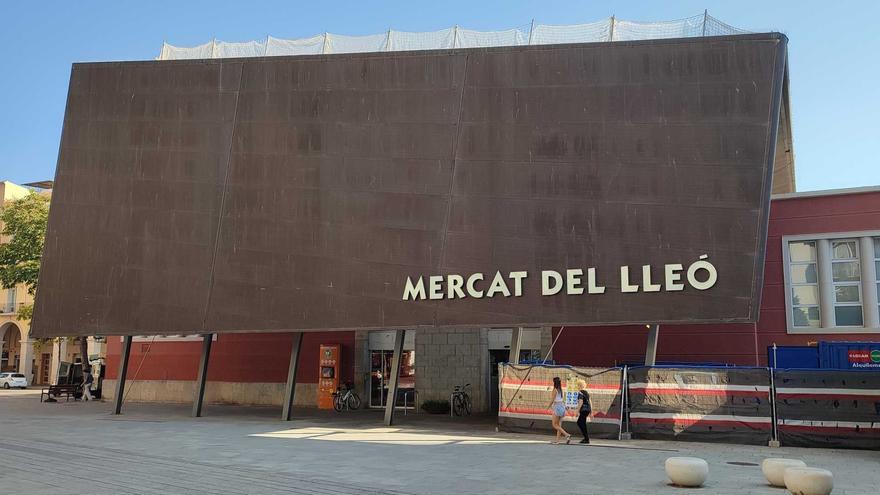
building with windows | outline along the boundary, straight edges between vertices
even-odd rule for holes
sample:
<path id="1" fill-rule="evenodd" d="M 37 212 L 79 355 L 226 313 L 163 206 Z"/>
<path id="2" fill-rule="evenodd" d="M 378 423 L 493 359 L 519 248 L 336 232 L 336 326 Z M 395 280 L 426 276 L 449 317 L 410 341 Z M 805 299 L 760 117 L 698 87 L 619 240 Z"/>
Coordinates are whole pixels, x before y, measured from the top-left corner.
<path id="1" fill-rule="evenodd" d="M 29 328 L 28 322 L 19 320 L 17 316 L 18 311 L 23 305 L 32 303 L 33 299 L 24 285 L 20 283 L 17 287 L 0 289 L 0 344 L 2 344 L 2 354 L 0 354 L 0 371 L 19 371 L 28 378 L 31 384 L 34 380 L 34 358 L 32 341 L 28 338 Z M 4 205 L 8 202 L 19 199 L 31 193 L 31 190 L 8 181 L 0 181 L 0 204 Z M 0 236 L 0 243 L 8 242 L 5 236 Z M 48 362 L 46 367 L 48 371 Z"/>

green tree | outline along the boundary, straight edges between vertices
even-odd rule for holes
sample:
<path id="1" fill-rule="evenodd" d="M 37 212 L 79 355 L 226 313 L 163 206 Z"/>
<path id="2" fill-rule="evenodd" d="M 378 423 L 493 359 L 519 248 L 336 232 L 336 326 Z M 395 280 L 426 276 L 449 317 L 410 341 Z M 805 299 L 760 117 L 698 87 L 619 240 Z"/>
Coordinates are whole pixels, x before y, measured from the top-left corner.
<path id="1" fill-rule="evenodd" d="M 45 238 L 49 207 L 49 197 L 34 193 L 19 199 L 7 202 L 0 212 L 0 223 L 2 227 L 3 243 L 0 243 L 0 284 L 4 288 L 12 288 L 19 284 L 25 284 L 29 293 L 33 295 L 37 289 L 41 259 Z M 19 309 L 19 318 L 29 319 L 32 312 L 32 306 L 28 305 Z"/>

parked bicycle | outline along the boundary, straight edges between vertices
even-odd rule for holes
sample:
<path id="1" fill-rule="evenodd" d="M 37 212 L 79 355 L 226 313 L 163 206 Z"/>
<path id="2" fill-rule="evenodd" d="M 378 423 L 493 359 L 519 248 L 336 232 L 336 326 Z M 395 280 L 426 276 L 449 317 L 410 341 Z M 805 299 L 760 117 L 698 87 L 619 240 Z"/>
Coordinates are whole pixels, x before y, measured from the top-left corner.
<path id="1" fill-rule="evenodd" d="M 466 384 L 463 386 L 455 386 L 452 396 L 452 411 L 456 416 L 471 415 L 472 405 L 471 399 L 467 391 L 471 384 Z"/>
<path id="2" fill-rule="evenodd" d="M 355 391 L 352 382 L 347 382 L 342 386 L 338 387 L 337 390 L 333 395 L 333 404 L 334 408 L 337 412 L 341 412 L 346 409 L 349 410 L 357 410 L 361 405 L 361 399 Z"/>

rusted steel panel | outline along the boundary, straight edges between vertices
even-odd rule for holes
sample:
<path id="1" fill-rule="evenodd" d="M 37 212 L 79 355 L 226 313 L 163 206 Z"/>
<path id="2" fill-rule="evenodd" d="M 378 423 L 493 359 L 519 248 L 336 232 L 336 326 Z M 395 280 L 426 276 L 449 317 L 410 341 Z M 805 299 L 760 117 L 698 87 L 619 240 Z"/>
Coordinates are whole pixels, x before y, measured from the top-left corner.
<path id="1" fill-rule="evenodd" d="M 767 220 L 785 66 L 786 40 L 779 34 L 696 39 L 421 52 L 192 61 L 77 64 L 73 68 L 33 330 L 34 336 L 415 327 L 441 325 L 590 324 L 755 321 L 759 304 Z M 402 300 L 407 277 L 484 272 L 483 291 L 497 272 L 528 271 L 520 297 Z M 663 279 L 664 263 L 692 264 L 706 253 L 719 277 L 712 289 L 622 293 L 619 267 L 631 266 L 633 282 L 641 281 L 641 265 L 651 265 L 654 280 Z M 541 271 L 595 267 L 605 294 L 541 296 Z"/>

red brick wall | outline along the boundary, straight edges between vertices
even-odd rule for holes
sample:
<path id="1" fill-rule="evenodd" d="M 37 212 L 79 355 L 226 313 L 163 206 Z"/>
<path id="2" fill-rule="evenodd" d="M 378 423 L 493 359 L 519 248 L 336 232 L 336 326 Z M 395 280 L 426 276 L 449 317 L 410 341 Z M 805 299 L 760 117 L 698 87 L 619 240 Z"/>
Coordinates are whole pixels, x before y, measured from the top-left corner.
<path id="1" fill-rule="evenodd" d="M 762 300 L 759 320 L 756 326 L 749 324 L 688 325 L 661 326 L 657 361 L 710 362 L 744 365 L 766 365 L 766 350 L 768 345 L 805 345 L 811 341 L 851 341 L 880 340 L 880 334 L 847 334 L 835 333 L 802 335 L 791 335 L 786 332 L 785 297 L 782 246 L 782 235 L 880 230 L 880 192 L 782 199 L 772 200 L 771 206 Z M 643 361 L 647 339 L 647 329 L 643 326 L 622 326 L 618 327 L 567 327 L 553 349 L 556 363 L 602 366 L 629 361 Z"/>
<path id="2" fill-rule="evenodd" d="M 241 333 L 237 334 L 221 334 L 213 344 L 209 364 L 208 381 L 257 382 L 286 382 L 293 336 L 289 333 Z M 196 380 L 202 343 L 198 341 L 149 343 L 135 341 L 132 346 L 128 370 L 128 379 L 153 380 Z M 354 332 L 348 331 L 306 333 L 303 339 L 303 347 L 298 370 L 298 383 L 317 383 L 319 345 L 324 344 L 340 344 L 342 353 L 341 376 L 342 380 L 353 380 L 354 356 Z M 121 338 L 108 336 L 107 378 L 116 379 L 121 350 Z"/>

